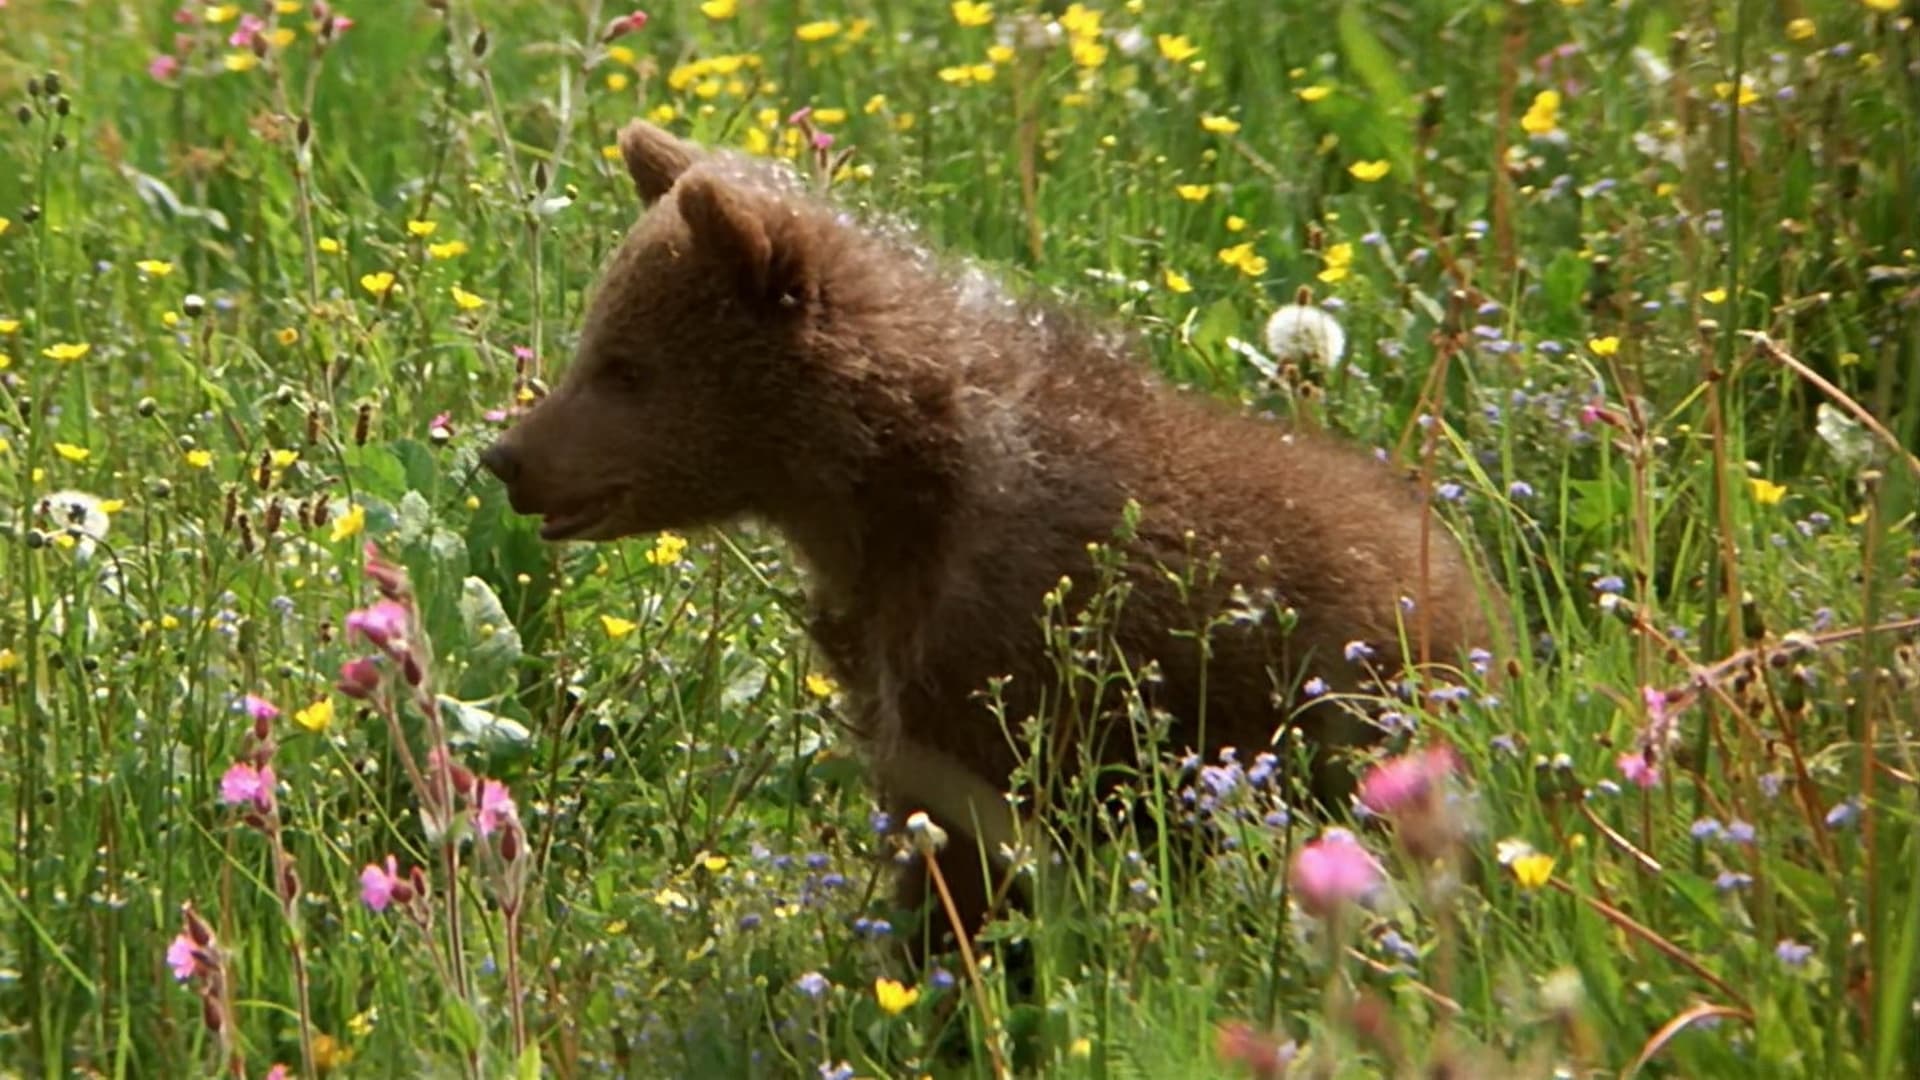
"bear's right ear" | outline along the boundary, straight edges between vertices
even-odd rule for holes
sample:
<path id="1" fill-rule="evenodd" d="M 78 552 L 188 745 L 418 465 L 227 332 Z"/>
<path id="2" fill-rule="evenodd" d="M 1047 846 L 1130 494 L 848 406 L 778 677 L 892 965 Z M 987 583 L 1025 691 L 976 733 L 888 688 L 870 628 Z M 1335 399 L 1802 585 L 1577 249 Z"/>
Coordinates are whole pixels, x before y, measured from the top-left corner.
<path id="1" fill-rule="evenodd" d="M 620 133 L 618 141 L 619 149 L 642 202 L 649 207 L 666 194 L 694 160 L 693 149 L 669 132 L 643 120 L 635 120 L 628 123 Z"/>

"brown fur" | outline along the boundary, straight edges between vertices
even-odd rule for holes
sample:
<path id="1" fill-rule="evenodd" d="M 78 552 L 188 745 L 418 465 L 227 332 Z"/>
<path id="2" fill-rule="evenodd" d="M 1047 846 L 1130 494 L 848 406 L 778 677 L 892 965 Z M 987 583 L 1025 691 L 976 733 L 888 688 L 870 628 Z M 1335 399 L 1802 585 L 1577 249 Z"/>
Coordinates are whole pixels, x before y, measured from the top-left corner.
<path id="1" fill-rule="evenodd" d="M 595 540 L 754 516 L 773 525 L 791 541 L 812 577 L 816 640 L 850 693 L 885 801 L 898 819 L 929 808 L 954 838 L 943 864 L 969 923 L 984 913 L 987 889 L 970 834 L 1001 840 L 1014 825 L 999 799 L 1018 755 L 977 692 L 1004 675 L 1009 720 L 1035 714 L 1054 682 L 1038 629 L 1044 594 L 1068 577 L 1083 602 L 1093 579 L 1088 544 L 1113 538 L 1128 499 L 1142 507 L 1138 531 L 1123 547 L 1132 581 L 1115 637 L 1130 660 L 1159 662 L 1153 703 L 1175 717 L 1174 741 L 1200 750 L 1265 748 L 1290 715 L 1286 692 L 1312 674 L 1351 689 L 1361 671 L 1342 657 L 1347 642 L 1367 641 L 1389 669 L 1424 620 L 1433 659 L 1450 663 L 1485 637 L 1477 588 L 1460 550 L 1405 482 L 1364 452 L 1319 436 L 1296 434 L 1166 384 L 1130 355 L 1122 338 L 1058 312 L 1015 302 L 977 273 L 957 271 L 801 192 L 767 166 L 700 150 L 641 122 L 623 131 L 620 146 L 646 211 L 608 267 L 587 317 L 576 363 L 561 384 L 487 452 L 486 464 L 506 480 L 515 510 L 546 515 L 545 536 Z M 1192 630 L 1224 607 L 1234 584 L 1274 593 L 1299 612 L 1296 628 L 1283 638 L 1269 621 L 1216 628 L 1204 677 Z M 1309 740 L 1336 746 L 1365 738 L 1346 714 L 1320 707 L 1301 714 Z M 1217 581 L 1189 593 L 1164 572 L 1187 573 L 1191 554 L 1220 556 Z M 925 875 L 906 871 L 901 898 L 919 900 Z M 1125 760 L 1128 739 L 1105 733 L 1106 756 Z M 1425 596 L 1425 620 L 1404 615 L 1401 598 Z"/>

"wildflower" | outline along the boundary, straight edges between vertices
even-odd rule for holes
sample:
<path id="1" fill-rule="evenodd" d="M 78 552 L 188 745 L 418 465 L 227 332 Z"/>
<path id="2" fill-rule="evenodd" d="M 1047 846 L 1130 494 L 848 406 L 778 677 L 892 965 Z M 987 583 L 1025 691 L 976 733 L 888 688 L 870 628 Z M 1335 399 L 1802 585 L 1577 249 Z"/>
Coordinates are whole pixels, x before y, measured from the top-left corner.
<path id="1" fill-rule="evenodd" d="M 430 220 L 409 219 L 406 224 L 406 231 L 412 236 L 418 238 L 428 238 L 437 230 L 437 222 Z"/>
<path id="2" fill-rule="evenodd" d="M 11 226 L 11 219 L 0 215 L 0 235 L 4 235 Z"/>
<path id="3" fill-rule="evenodd" d="M 1269 319 L 1265 329 L 1265 342 L 1278 361 L 1285 363 L 1317 362 L 1329 369 L 1337 367 L 1342 360 L 1345 344 L 1345 332 L 1336 318 L 1319 308 L 1307 305 L 1293 304 L 1279 307 Z"/>
<path id="4" fill-rule="evenodd" d="M 365 508 L 358 504 L 352 504 L 341 516 L 334 520 L 330 534 L 330 540 L 336 543 L 356 536 L 363 530 L 366 518 Z"/>
<path id="5" fill-rule="evenodd" d="M 220 784 L 220 801 L 226 805 L 243 806 L 250 805 L 263 812 L 271 812 L 274 805 L 275 774 L 271 766 L 256 766 L 247 762 L 236 762 L 223 774 Z"/>
<path id="6" fill-rule="evenodd" d="M 638 624 L 632 620 L 610 615 L 602 614 L 600 618 L 605 632 L 610 639 L 618 640 L 632 633 Z"/>
<path id="7" fill-rule="evenodd" d="M 184 457 L 185 463 L 191 468 L 198 470 L 204 470 L 211 467 L 214 459 L 212 453 L 206 449 L 195 448 L 185 452 Z"/>
<path id="8" fill-rule="evenodd" d="M 1735 820 L 1728 823 L 1726 829 L 1726 839 L 1732 843 L 1743 844 L 1752 844 L 1756 838 L 1756 829 L 1751 823 L 1739 820 Z"/>
<path id="9" fill-rule="evenodd" d="M 826 19 L 807 22 L 795 28 L 795 35 L 798 40 L 811 43 L 827 40 L 841 33 L 842 25 L 838 20 Z"/>
<path id="10" fill-rule="evenodd" d="M 450 294 L 458 308 L 463 311 L 473 311 L 485 306 L 487 301 L 478 295 L 467 291 L 458 286 L 451 286 Z"/>
<path id="11" fill-rule="evenodd" d="M 1589 348 L 1596 356 L 1605 357 L 1611 357 L 1618 354 L 1620 346 L 1620 339 L 1616 336 L 1604 336 L 1591 339 L 1587 343 Z"/>
<path id="12" fill-rule="evenodd" d="M 720 21 L 732 18 L 737 12 L 737 0 L 705 0 L 700 6 L 701 13 L 711 20 Z"/>
<path id="13" fill-rule="evenodd" d="M 172 80 L 179 72 L 181 65 L 180 61 L 177 57 L 170 54 L 158 54 L 151 58 L 146 69 L 148 76 L 156 81 L 165 82 Z"/>
<path id="14" fill-rule="evenodd" d="M 99 542 L 104 540 L 110 528 L 109 503 L 83 491 L 63 490 L 44 497 L 38 504 L 38 509 L 61 534 L 74 540 L 76 557 L 83 560 L 89 558 Z"/>
<path id="15" fill-rule="evenodd" d="M 817 1000 L 823 996 L 831 987 L 831 983 L 821 974 L 811 970 L 797 978 L 795 985 L 800 991 L 808 996 Z"/>
<path id="16" fill-rule="evenodd" d="M 918 1001 L 920 994 L 918 987 L 910 988 L 897 981 L 883 977 L 876 979 L 874 986 L 876 1000 L 883 1012 L 890 1016 L 897 1016 Z"/>
<path id="17" fill-rule="evenodd" d="M 271 721 L 279 717 L 281 710 L 265 698 L 252 694 L 248 694 L 243 697 L 242 702 L 243 709 L 250 718 L 263 721 Z"/>
<path id="18" fill-rule="evenodd" d="M 379 271 L 365 274 L 359 279 L 362 288 L 375 296 L 384 298 L 395 286 L 396 279 L 393 273 L 386 271 Z"/>
<path id="19" fill-rule="evenodd" d="M 1716 890 L 1723 893 L 1744 890 L 1753 884 L 1753 877 L 1748 873 L 1728 870 L 1721 873 L 1716 877 L 1715 884 Z"/>
<path id="20" fill-rule="evenodd" d="M 1520 857 L 1514 860 L 1511 867 L 1517 881 L 1522 888 L 1531 891 L 1542 887 L 1549 881 L 1556 861 L 1551 855 L 1535 852 Z"/>
<path id="21" fill-rule="evenodd" d="M 334 706 L 331 699 L 321 698 L 310 705 L 295 711 L 294 718 L 295 723 L 306 731 L 317 734 L 325 732 L 332 724 L 334 717 Z"/>
<path id="22" fill-rule="evenodd" d="M 1374 647 L 1363 641 L 1355 640 L 1347 643 L 1343 649 L 1343 655 L 1349 663 L 1358 663 L 1371 658 L 1375 653 Z"/>
<path id="23" fill-rule="evenodd" d="M 477 824 L 480 833 L 484 838 L 509 825 L 518 825 L 517 807 L 505 785 L 495 780 L 487 779 L 481 782 L 480 805 Z"/>
<path id="24" fill-rule="evenodd" d="M 348 697 L 363 700 L 369 698 L 378 690 L 381 680 L 381 675 L 377 659 L 370 657 L 363 657 L 344 662 L 335 688 Z"/>
<path id="25" fill-rule="evenodd" d="M 1108 54 L 1108 47 L 1094 39 L 1076 39 L 1071 43 L 1070 52 L 1074 63 L 1082 68 L 1093 69 L 1102 66 Z"/>
<path id="26" fill-rule="evenodd" d="M 1364 183 L 1376 182 L 1386 177 L 1392 168 L 1390 162 L 1384 159 L 1368 161 L 1358 161 L 1349 166 L 1348 172 L 1355 179 Z"/>
<path id="27" fill-rule="evenodd" d="M 1780 961 L 1790 967 L 1803 966 L 1813 953 L 1813 947 L 1795 942 L 1790 939 L 1783 939 L 1776 945 L 1775 954 Z M 1867 0 L 1870 4 L 1874 0 Z"/>
<path id="28" fill-rule="evenodd" d="M 1326 249 L 1322 256 L 1326 266 L 1317 276 L 1319 280 L 1325 283 L 1334 283 L 1348 276 L 1353 256 L 1352 244 L 1343 242 L 1332 245 Z"/>
<path id="29" fill-rule="evenodd" d="M 1192 202 L 1199 202 L 1205 200 L 1211 192 L 1211 186 L 1204 184 L 1180 184 L 1174 189 L 1181 199 Z"/>
<path id="30" fill-rule="evenodd" d="M 645 559 L 651 565 L 659 567 L 674 565 L 682 560 L 689 542 L 680 535 L 670 532 L 662 532 L 656 539 L 653 547 L 646 552 Z"/>
<path id="31" fill-rule="evenodd" d="M 284 327 L 276 332 L 275 338 L 282 346 L 291 346 L 297 343 L 299 339 L 299 331 L 293 327 Z"/>
<path id="32" fill-rule="evenodd" d="M 1523 128 L 1528 134 L 1537 137 L 1550 135 L 1558 129 L 1558 115 L 1562 100 L 1560 93 L 1549 88 L 1538 93 L 1520 121 Z"/>
<path id="33" fill-rule="evenodd" d="M 173 939 L 166 952 L 166 960 L 176 980 L 184 982 L 192 978 L 200 969 L 200 950 L 190 935 L 182 931 Z"/>
<path id="34" fill-rule="evenodd" d="M 1295 90 L 1296 95 L 1302 102 L 1310 104 L 1319 102 L 1330 96 L 1332 88 L 1323 84 L 1314 84 Z"/>
<path id="35" fill-rule="evenodd" d="M 251 70 L 258 66 L 260 59 L 250 51 L 239 51 L 228 53 L 223 59 L 223 66 L 228 72 L 237 73 L 243 73 Z"/>
<path id="36" fill-rule="evenodd" d="M 805 689 L 811 696 L 822 699 L 831 697 L 838 689 L 837 685 L 833 679 L 818 673 L 809 673 L 804 680 Z"/>
<path id="37" fill-rule="evenodd" d="M 10 335 L 16 332 L 20 329 L 21 323 L 19 319 L 0 317 L 0 336 Z"/>
<path id="38" fill-rule="evenodd" d="M 389 854 L 385 859 L 385 865 L 371 864 L 366 865 L 360 875 L 362 901 L 370 909 L 376 912 L 382 912 L 397 898 L 404 903 L 410 890 L 403 875 L 399 873 L 395 856 Z"/>
<path id="39" fill-rule="evenodd" d="M 60 363 L 71 363 L 82 359 L 89 354 L 91 347 L 89 343 L 56 343 L 43 349 L 42 354 L 48 358 Z"/>
<path id="40" fill-rule="evenodd" d="M 1749 478 L 1749 485 L 1754 501 L 1760 506 L 1771 506 L 1779 504 L 1788 492 L 1786 485 L 1777 484 L 1763 478 Z"/>
<path id="41" fill-rule="evenodd" d="M 1184 35 L 1158 34 L 1155 39 L 1158 50 L 1163 57 L 1173 63 L 1183 63 L 1195 57 L 1201 51 Z"/>
<path id="42" fill-rule="evenodd" d="M 1852 798 L 1834 805 L 1825 816 L 1824 821 L 1828 828 L 1841 828 L 1850 824 L 1857 818 L 1861 808 L 1861 801 L 1857 798 Z"/>
<path id="43" fill-rule="evenodd" d="M 1375 766 L 1360 782 L 1356 796 L 1362 805 L 1376 814 L 1395 814 L 1431 805 L 1439 794 L 1440 788 L 1455 766 L 1453 756 L 1446 748 L 1437 746 L 1424 751 L 1402 755 Z"/>
<path id="44" fill-rule="evenodd" d="M 1289 881 L 1302 907 L 1312 914 L 1324 917 L 1333 913 L 1348 903 L 1361 900 L 1381 883 L 1382 876 L 1379 866 L 1348 830 L 1330 827 L 1320 838 L 1305 845 L 1294 855 L 1289 875 Z"/>
<path id="45" fill-rule="evenodd" d="M 1076 2 L 1069 5 L 1068 9 L 1060 15 L 1057 21 L 1062 29 L 1075 38 L 1089 38 L 1097 36 L 1100 32 L 1102 15 L 1099 11 L 1087 8 L 1084 4 Z"/>
<path id="46" fill-rule="evenodd" d="M 330 237 L 320 237 L 316 243 L 317 249 L 324 254 L 338 254 L 344 249 L 337 239 Z"/>
<path id="47" fill-rule="evenodd" d="M 1798 42 L 1811 39 L 1817 32 L 1816 25 L 1812 19 L 1802 17 L 1790 20 L 1785 26 L 1785 34 L 1789 40 Z"/>
<path id="48" fill-rule="evenodd" d="M 1761 96 L 1744 76 L 1738 84 L 1731 81 L 1721 81 L 1714 84 L 1714 94 L 1720 101 L 1734 100 L 1737 107 L 1743 108 L 1759 101 Z"/>
<path id="49" fill-rule="evenodd" d="M 1657 765 L 1650 760 L 1646 752 L 1629 752 L 1619 756 L 1617 764 L 1624 778 L 1630 783 L 1643 789 L 1650 789 L 1659 785 L 1660 777 Z"/>
<path id="50" fill-rule="evenodd" d="M 1241 124 L 1231 118 L 1209 114 L 1201 116 L 1200 124 L 1205 131 L 1216 134 L 1229 135 L 1237 133 L 1241 128 Z"/>
<path id="51" fill-rule="evenodd" d="M 602 41 L 610 41 L 625 34 L 637 32 L 643 29 L 649 20 L 649 16 L 645 11 L 637 9 L 627 14 L 614 18 L 607 26 L 602 35 Z"/>
<path id="52" fill-rule="evenodd" d="M 1723 303 L 1727 298 L 1727 289 L 1717 287 L 1703 291 L 1700 298 L 1707 303 L 1717 305 Z"/>
<path id="53" fill-rule="evenodd" d="M 66 461 L 77 463 L 86 461 L 90 456 L 90 450 L 73 444 L 62 442 L 55 442 L 54 447 L 57 454 Z"/>
<path id="54" fill-rule="evenodd" d="M 172 273 L 174 269 L 174 264 L 168 261 L 152 259 L 142 259 L 135 264 L 138 269 L 150 277 L 164 277 Z"/>
<path id="55" fill-rule="evenodd" d="M 1188 278 L 1171 268 L 1166 268 L 1164 272 L 1164 282 L 1169 291 L 1179 294 L 1184 294 L 1192 291 L 1192 286 Z"/>
<path id="56" fill-rule="evenodd" d="M 1268 266 L 1268 260 L 1254 252 L 1254 246 L 1250 241 L 1219 250 L 1218 257 L 1222 263 L 1237 269 L 1243 274 L 1250 277 L 1258 277 L 1266 273 Z"/>
<path id="57" fill-rule="evenodd" d="M 1690 835 L 1693 839 L 1703 841 L 1717 839 L 1724 834 L 1724 826 L 1715 819 L 1708 817 L 1696 820 L 1689 828 Z"/>
<path id="58" fill-rule="evenodd" d="M 993 11 L 990 4 L 971 0 L 953 0 L 950 9 L 955 20 L 961 27 L 970 28 L 985 26 L 993 22 Z"/>
<path id="59" fill-rule="evenodd" d="M 408 608 L 396 601 L 381 599 L 368 607 L 350 612 L 345 618 L 345 629 L 350 634 L 358 634 L 374 646 L 385 651 L 391 651 L 402 643 L 410 627 L 411 615 Z"/>

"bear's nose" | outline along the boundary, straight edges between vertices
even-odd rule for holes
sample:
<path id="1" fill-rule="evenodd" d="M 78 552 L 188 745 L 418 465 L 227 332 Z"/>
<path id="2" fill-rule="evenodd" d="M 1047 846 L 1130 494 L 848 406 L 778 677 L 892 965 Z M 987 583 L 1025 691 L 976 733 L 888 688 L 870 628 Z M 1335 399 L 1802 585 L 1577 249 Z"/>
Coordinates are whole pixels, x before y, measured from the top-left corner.
<path id="1" fill-rule="evenodd" d="M 497 441 L 481 453 L 480 463 L 502 481 L 511 484 L 517 477 L 520 466 L 519 459 L 503 441 Z"/>

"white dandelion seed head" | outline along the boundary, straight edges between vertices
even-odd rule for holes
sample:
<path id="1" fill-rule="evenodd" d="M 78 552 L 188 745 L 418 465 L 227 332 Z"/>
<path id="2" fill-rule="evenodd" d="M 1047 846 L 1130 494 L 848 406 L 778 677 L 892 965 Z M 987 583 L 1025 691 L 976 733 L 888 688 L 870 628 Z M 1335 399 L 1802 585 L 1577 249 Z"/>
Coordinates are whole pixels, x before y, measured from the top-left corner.
<path id="1" fill-rule="evenodd" d="M 37 509 L 50 530 L 72 536 L 76 541 L 75 556 L 83 561 L 90 557 L 97 543 L 104 540 L 110 527 L 110 518 L 98 496 L 75 490 L 63 490 L 46 495 L 37 503 Z"/>
<path id="2" fill-rule="evenodd" d="M 1338 368 L 1343 358 L 1346 341 L 1345 333 L 1337 319 L 1320 308 L 1291 303 L 1276 310 L 1266 325 L 1265 336 L 1270 352 L 1282 363 L 1318 363 L 1328 369 Z"/>

